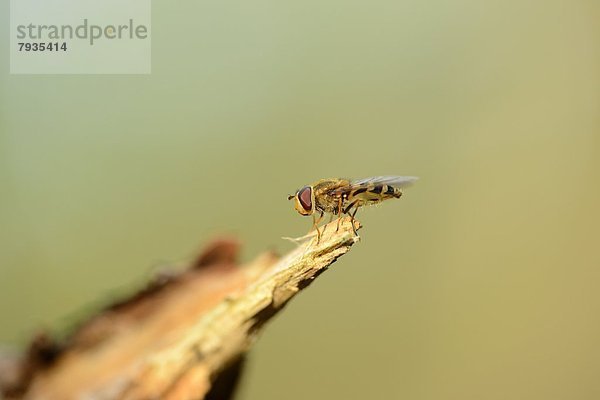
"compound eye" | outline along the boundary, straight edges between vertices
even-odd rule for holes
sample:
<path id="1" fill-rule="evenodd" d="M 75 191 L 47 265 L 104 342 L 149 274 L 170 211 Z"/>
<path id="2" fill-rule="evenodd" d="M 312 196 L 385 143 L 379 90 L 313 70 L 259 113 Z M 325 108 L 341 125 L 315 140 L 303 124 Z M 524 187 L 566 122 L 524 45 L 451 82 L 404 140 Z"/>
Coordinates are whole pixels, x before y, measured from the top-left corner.
<path id="1" fill-rule="evenodd" d="M 298 191 L 298 199 L 302 207 L 307 211 L 311 211 L 312 209 L 312 191 L 311 187 L 308 187 L 308 186 L 303 188 Z"/>

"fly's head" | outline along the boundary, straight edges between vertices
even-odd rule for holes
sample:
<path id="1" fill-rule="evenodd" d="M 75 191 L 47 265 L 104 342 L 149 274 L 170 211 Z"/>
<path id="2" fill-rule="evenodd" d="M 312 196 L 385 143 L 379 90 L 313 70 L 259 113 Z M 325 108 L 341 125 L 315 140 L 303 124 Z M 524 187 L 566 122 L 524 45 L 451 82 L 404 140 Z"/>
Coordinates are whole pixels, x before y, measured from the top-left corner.
<path id="1" fill-rule="evenodd" d="M 310 186 L 305 186 L 297 191 L 295 195 L 288 196 L 288 200 L 294 199 L 294 203 L 295 208 L 301 215 L 306 216 L 313 214 L 315 210 L 315 201 L 313 188 Z"/>

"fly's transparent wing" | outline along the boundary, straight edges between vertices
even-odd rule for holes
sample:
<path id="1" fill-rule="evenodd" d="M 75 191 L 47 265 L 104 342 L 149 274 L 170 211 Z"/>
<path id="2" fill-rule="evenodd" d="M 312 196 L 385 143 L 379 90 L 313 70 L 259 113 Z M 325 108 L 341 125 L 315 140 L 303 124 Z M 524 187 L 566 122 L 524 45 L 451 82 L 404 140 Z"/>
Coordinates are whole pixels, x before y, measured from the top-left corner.
<path id="1" fill-rule="evenodd" d="M 353 181 L 349 184 L 353 187 L 362 187 L 372 185 L 378 186 L 379 185 L 388 185 L 397 188 L 404 188 L 409 186 L 413 184 L 419 178 L 412 176 L 377 176 Z"/>

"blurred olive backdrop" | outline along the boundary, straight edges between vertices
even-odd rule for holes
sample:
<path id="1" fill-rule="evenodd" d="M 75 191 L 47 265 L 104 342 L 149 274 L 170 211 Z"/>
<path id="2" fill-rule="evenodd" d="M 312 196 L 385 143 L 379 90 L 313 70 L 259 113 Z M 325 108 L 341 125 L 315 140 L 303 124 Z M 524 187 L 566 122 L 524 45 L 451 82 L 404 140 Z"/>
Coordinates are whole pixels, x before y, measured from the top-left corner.
<path id="1" fill-rule="evenodd" d="M 150 76 L 9 76 L 7 34 L 1 42 L 0 85 L 0 342 L 21 346 L 36 328 L 64 329 L 85 310 L 138 286 L 158 268 L 190 259 L 205 241 L 220 233 L 234 234 L 244 240 L 244 261 L 271 247 L 284 252 L 291 247 L 279 237 L 305 234 L 311 223 L 297 214 L 285 196 L 307 182 L 330 176 L 359 177 L 383 174 L 415 174 L 422 178 L 401 200 L 360 212 L 362 241 L 294 301 L 268 328 L 253 351 L 239 399 L 600 399 L 600 4 L 595 0 L 428 1 L 235 2 L 190 0 L 153 3 L 153 62 Z M 8 2 L 1 3 L 0 12 L 7 28 Z"/>

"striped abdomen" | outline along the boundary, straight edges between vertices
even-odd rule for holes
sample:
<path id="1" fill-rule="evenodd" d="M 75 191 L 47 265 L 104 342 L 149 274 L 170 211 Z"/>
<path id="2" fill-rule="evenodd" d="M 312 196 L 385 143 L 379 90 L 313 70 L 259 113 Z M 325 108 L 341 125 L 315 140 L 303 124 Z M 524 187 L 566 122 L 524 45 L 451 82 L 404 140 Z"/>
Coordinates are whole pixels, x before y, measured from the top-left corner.
<path id="1" fill-rule="evenodd" d="M 351 191 L 349 195 L 349 199 L 356 197 L 361 198 L 367 200 L 382 200 L 393 197 L 397 198 L 401 197 L 402 193 L 401 189 L 385 184 L 379 185 L 369 185 L 365 187 L 355 189 Z"/>

